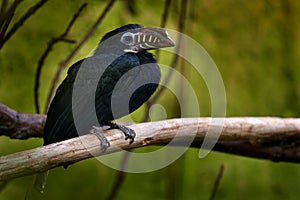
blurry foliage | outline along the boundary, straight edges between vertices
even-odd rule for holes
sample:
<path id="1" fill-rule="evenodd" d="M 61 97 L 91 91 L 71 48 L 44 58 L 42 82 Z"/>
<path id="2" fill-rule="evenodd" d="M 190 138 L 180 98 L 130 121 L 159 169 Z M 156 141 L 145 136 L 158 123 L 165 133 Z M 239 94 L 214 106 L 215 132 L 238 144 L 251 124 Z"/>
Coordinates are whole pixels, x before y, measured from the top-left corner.
<path id="1" fill-rule="evenodd" d="M 188 17 L 185 26 L 185 33 L 196 40 L 207 50 L 218 66 L 224 81 L 227 97 L 227 116 L 267 116 L 300 117 L 300 104 L 300 54 L 300 26 L 299 22 L 300 4 L 298 0 L 255 0 L 251 1 L 231 0 L 208 0 L 196 1 L 189 1 Z M 257 160 L 212 152 L 204 159 L 198 159 L 198 149 L 190 149 L 183 157 L 168 167 L 154 172 L 143 174 L 127 174 L 124 183 L 117 194 L 118 199 L 208 199 L 210 195 L 220 164 L 224 164 L 225 170 L 217 195 L 217 199 L 299 199 L 300 171 L 299 165 Z M 68 1 L 53 0 L 46 3 L 8 42 L 0 52 L 0 102 L 5 104 L 21 112 L 34 112 L 33 99 L 34 76 L 38 60 L 50 39 L 62 33 L 74 13 L 83 2 L 82 0 Z M 67 171 L 60 167 L 51 171 L 44 199 L 103 199 L 108 195 L 117 171 L 100 164 L 93 158 L 70 166 Z M 74 62 L 88 55 L 98 42 L 102 35 L 116 27 L 129 23 L 138 23 L 148 26 L 159 26 L 163 9 L 164 1 L 154 0 L 136 1 L 124 0 L 116 3 L 94 35 L 75 57 Z M 40 99 L 43 106 L 53 76 L 58 65 L 72 49 L 74 45 L 66 44 L 58 44 L 47 58 L 46 64 L 42 72 Z M 69 38 L 79 41 L 87 31 L 104 7 L 106 1 L 88 1 L 88 6 L 71 31 Z M 195 89 L 200 102 L 201 116 L 210 116 L 210 100 L 205 84 L 189 65 L 185 64 L 184 73 Z M 23 199 L 27 189 L 31 183 L 33 177 L 25 177 L 10 181 L 0 194 L 0 199 Z M 2 137 L 0 141 L 0 155 L 32 148 L 41 145 L 41 139 L 32 139 L 25 141 L 17 141 Z M 167 91 L 157 102 L 165 107 L 167 118 L 180 117 L 178 105 L 171 93 Z M 167 24 L 168 28 L 176 28 L 180 7 L 179 1 L 173 1 L 170 7 L 171 11 Z M 25 0 L 15 14 L 17 19 L 36 0 Z M 160 54 L 160 63 L 170 63 L 170 55 Z M 146 107 L 134 113 L 134 118 L 139 122 Z M 159 115 L 154 115 L 154 119 L 161 119 Z M 169 192 L 176 190 L 175 195 Z M 134 7 L 127 4 L 134 3 Z"/>

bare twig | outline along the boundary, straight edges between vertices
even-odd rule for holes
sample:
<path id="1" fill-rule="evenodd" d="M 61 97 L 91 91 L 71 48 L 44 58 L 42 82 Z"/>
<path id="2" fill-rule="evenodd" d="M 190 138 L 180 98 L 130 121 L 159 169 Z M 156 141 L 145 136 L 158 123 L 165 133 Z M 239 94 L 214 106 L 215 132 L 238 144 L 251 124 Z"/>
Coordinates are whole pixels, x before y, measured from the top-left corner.
<path id="1" fill-rule="evenodd" d="M 41 0 L 38 2 L 30 8 L 27 11 L 12 27 L 9 32 L 8 32 L 0 43 L 0 50 L 2 47 L 11 37 L 31 16 L 45 4 L 48 0 Z"/>
<path id="2" fill-rule="evenodd" d="M 171 6 L 170 6 L 172 2 L 172 0 L 166 0 L 165 2 L 164 9 L 161 22 L 160 26 L 163 28 L 165 28 L 167 21 Z"/>
<path id="3" fill-rule="evenodd" d="M 296 163 L 300 163 L 300 119 L 286 119 L 267 117 L 253 118 L 246 117 L 242 118 L 226 118 L 223 125 L 223 131 L 215 147 L 221 149 L 219 144 L 230 144 L 230 142 L 244 142 L 239 147 L 238 151 L 232 151 L 229 153 L 238 154 L 248 152 L 248 156 L 262 158 L 271 160 L 292 162 Z M 101 143 L 96 135 L 88 134 L 83 136 L 37 148 L 5 156 L 0 157 L 0 181 L 3 181 L 48 170 L 60 166 L 69 165 L 78 161 L 92 157 L 92 155 L 100 155 L 104 154 Z M 209 137 L 213 136 L 220 125 L 210 124 L 212 118 L 184 118 L 182 119 L 175 119 L 155 122 L 151 122 L 131 125 L 130 128 L 134 129 L 137 134 L 134 144 L 130 144 L 125 140 L 122 132 L 118 130 L 110 130 L 103 132 L 111 145 L 105 153 L 107 154 L 122 150 L 127 150 L 148 145 L 164 145 L 170 143 L 176 134 L 176 145 L 181 145 L 188 139 L 192 139 L 197 143 L 201 143 L 210 129 Z M 196 130 L 196 136 L 192 133 Z"/>
<path id="4" fill-rule="evenodd" d="M 184 32 L 185 18 L 186 20 L 187 7 L 188 1 L 186 0 L 182 0 L 180 14 L 178 22 L 178 29 L 177 27 L 178 32 L 182 33 Z M 178 57 L 178 53 L 181 47 L 181 35 L 179 35 L 178 41 L 176 45 L 176 49 L 175 52 L 173 59 L 171 63 L 171 68 L 175 68 L 177 64 L 179 56 Z M 151 100 L 151 102 L 154 101 L 158 100 L 157 99 L 165 89 L 165 87 L 161 87 L 159 90 Z M 167 85 L 171 78 L 173 69 L 172 71 L 171 69 L 168 73 L 163 85 Z"/>
<path id="5" fill-rule="evenodd" d="M 171 63 L 171 68 L 167 74 L 163 84 L 161 85 L 168 85 L 171 79 L 173 70 L 177 65 L 179 56 L 178 57 L 178 53 L 181 47 L 181 35 L 179 35 L 177 41 L 175 53 L 173 59 Z M 187 10 L 187 8 L 188 0 L 182 0 L 181 3 L 181 8 L 180 15 L 178 21 L 178 29 L 177 27 L 178 32 L 182 33 L 184 32 L 184 28 Z M 156 93 L 155 93 L 151 99 L 146 102 L 147 110 L 146 108 L 147 111 L 144 116 L 142 121 L 147 121 L 149 120 L 149 116 L 148 112 L 150 108 L 157 100 L 161 95 L 165 89 L 165 87 L 160 87 Z"/>
<path id="6" fill-rule="evenodd" d="M 120 170 L 116 173 L 118 173 L 113 186 L 111 190 L 107 199 L 108 200 L 112 200 L 116 199 L 116 198 L 118 191 L 121 187 L 121 186 L 125 179 L 126 174 L 125 170 L 129 157 L 130 156 L 129 151 L 125 151 L 123 156 L 121 162 Z"/>
<path id="7" fill-rule="evenodd" d="M 220 167 L 219 171 L 218 176 L 217 176 L 214 184 L 212 193 L 210 197 L 210 200 L 214 200 L 219 186 L 221 178 L 222 178 L 224 170 L 224 166 L 223 163 Z"/>
<path id="8" fill-rule="evenodd" d="M 75 41 L 66 38 L 68 34 L 74 23 L 84 8 L 86 7 L 87 3 L 83 3 L 79 9 L 73 16 L 67 27 L 63 33 L 57 37 L 52 39 L 48 44 L 47 47 L 39 60 L 35 78 L 34 93 L 34 98 L 35 108 L 37 113 L 40 113 L 39 98 L 38 100 L 39 94 L 39 86 L 41 71 L 44 64 L 46 58 L 49 54 L 53 47 L 56 43 L 61 42 L 74 43 Z"/>
<path id="9" fill-rule="evenodd" d="M 4 40 L 5 34 L 8 28 L 9 24 L 10 24 L 13 17 L 16 9 L 17 7 L 23 0 L 15 0 L 10 7 L 6 13 L 5 13 L 3 17 L 3 21 L 0 22 L 1 23 L 0 30 L 0 49 L 1 49 L 4 43 Z"/>
<path id="10" fill-rule="evenodd" d="M 45 111 L 47 111 L 55 89 L 60 76 L 62 71 L 69 63 L 74 56 L 87 41 L 93 34 L 106 15 L 112 7 L 116 0 L 110 0 L 99 17 L 94 24 L 83 38 L 73 50 L 66 58 L 65 60 L 64 60 L 60 63 L 57 71 L 52 82 L 50 90 L 48 94 L 46 104 Z"/>
<path id="11" fill-rule="evenodd" d="M 46 118 L 46 116 L 45 115 L 33 114 L 29 114 L 19 113 L 12 109 L 2 104 L 0 104 L 0 136 L 5 135 L 13 139 L 26 139 L 32 137 L 41 137 L 43 133 L 43 129 Z"/>
<path id="12" fill-rule="evenodd" d="M 136 0 L 125 0 L 124 2 L 127 10 L 130 15 L 135 15 L 137 13 L 136 10 L 136 3 L 137 5 Z"/>
<path id="13" fill-rule="evenodd" d="M 5 20 L 3 19 L 5 19 L 6 9 L 8 4 L 8 0 L 2 0 L 0 11 L 0 30 L 1 30 L 2 25 Z"/>
<path id="14" fill-rule="evenodd" d="M 167 21 L 169 13 L 170 9 L 171 11 L 171 6 L 170 6 L 172 2 L 172 0 L 166 0 L 165 2 L 164 9 L 162 17 L 160 26 L 161 28 L 165 28 Z M 161 49 L 157 49 L 156 52 L 156 59 L 159 60 L 160 50 Z"/>

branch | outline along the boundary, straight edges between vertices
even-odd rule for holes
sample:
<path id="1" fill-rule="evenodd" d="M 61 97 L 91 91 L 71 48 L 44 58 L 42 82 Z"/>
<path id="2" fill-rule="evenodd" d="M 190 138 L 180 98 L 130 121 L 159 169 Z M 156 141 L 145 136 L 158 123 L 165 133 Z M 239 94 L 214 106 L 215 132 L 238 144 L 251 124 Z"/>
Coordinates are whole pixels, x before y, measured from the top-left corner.
<path id="1" fill-rule="evenodd" d="M 5 34 L 8 28 L 15 13 L 15 11 L 17 7 L 23 0 L 15 0 L 10 7 L 6 13 L 4 13 L 2 17 L 2 21 L 0 21 L 0 49 L 1 49 L 4 43 L 4 40 Z"/>
<path id="2" fill-rule="evenodd" d="M 178 53 L 182 45 L 182 39 L 180 34 L 177 39 L 175 53 L 171 62 L 170 68 L 167 73 L 166 77 L 163 84 L 161 85 L 168 85 L 170 81 L 173 74 L 174 69 L 177 65 L 179 59 L 179 55 Z M 187 9 L 188 0 L 182 0 L 181 2 L 181 6 L 180 15 L 178 21 L 178 29 L 177 27 L 178 32 L 182 33 L 184 32 Z M 149 120 L 149 116 L 148 112 L 150 108 L 157 100 L 162 94 L 166 87 L 160 87 L 154 94 L 146 103 L 146 108 L 147 112 L 145 112 L 145 114 L 142 119 L 144 119 L 141 121 L 147 121 Z"/>
<path id="3" fill-rule="evenodd" d="M 161 28 L 165 28 L 167 21 L 169 13 L 171 9 L 171 6 L 172 0 L 165 0 L 164 9 L 162 17 L 160 26 Z M 156 49 L 156 58 L 157 62 L 159 60 L 160 50 L 161 49 Z"/>
<path id="4" fill-rule="evenodd" d="M 107 200 L 112 200 L 116 199 L 118 193 L 122 185 L 123 184 L 127 173 L 125 171 L 128 161 L 130 156 L 129 151 L 126 151 L 122 157 L 122 159 L 120 163 L 120 170 L 119 170 L 117 175 L 114 181 L 114 183 L 110 192 L 109 193 L 109 197 L 108 195 Z"/>
<path id="5" fill-rule="evenodd" d="M 5 135 L 13 139 L 27 139 L 31 137 L 42 137 L 44 124 L 46 119 L 46 115 L 36 114 L 30 114 L 20 113 L 2 104 L 0 104 L 0 136 Z"/>
<path id="6" fill-rule="evenodd" d="M 10 30 L 5 36 L 3 39 L 3 41 L 1 40 L 0 46 L 0 50 L 2 47 L 13 35 L 30 17 L 45 4 L 48 0 L 41 0 L 38 2 L 27 10 L 27 11 L 13 26 Z M 18 3 L 24 0 L 22 0 L 18 0 L 14 1 L 18 4 L 20 4 Z M 10 19 L 8 22 L 10 23 Z"/>
<path id="7" fill-rule="evenodd" d="M 223 163 L 220 167 L 218 175 L 215 180 L 215 181 L 212 193 L 211 192 L 210 200 L 214 200 L 219 186 L 221 178 L 222 178 L 224 170 L 224 166 Z"/>
<path id="8" fill-rule="evenodd" d="M 111 145 L 104 154 L 101 143 L 94 134 L 88 134 L 83 136 L 37 148 L 0 157 L 0 181 L 3 181 L 48 170 L 60 166 L 65 166 L 92 157 L 92 155 L 98 155 L 107 154 L 119 151 L 122 149 L 127 150 L 150 145 L 164 145 L 169 143 L 177 133 L 178 140 L 178 145 L 187 139 L 193 137 L 195 144 L 200 144 L 203 140 L 209 129 L 211 130 L 218 129 L 218 125 L 214 125 L 210 124 L 212 118 L 184 118 L 182 119 L 174 119 L 162 121 L 136 124 L 129 126 L 138 134 L 133 145 L 124 140 L 124 136 L 122 132 L 118 130 L 108 130 L 104 132 L 105 136 Z M 222 133 L 215 148 L 221 150 L 222 145 L 234 142 L 241 142 L 239 149 L 236 153 L 232 148 L 230 153 L 238 154 L 242 151 L 248 151 L 248 156 L 269 159 L 276 158 L 276 161 L 284 161 L 300 163 L 300 119 L 295 119 L 291 118 L 287 119 L 267 117 L 249 118 L 251 117 L 244 117 L 240 118 L 226 118 L 223 127 Z M 191 133 L 196 129 L 197 131 L 196 137 Z M 88 144 L 87 148 L 84 144 Z M 256 153 L 260 153 L 257 157 Z M 178 133 L 180 127 L 180 133 Z"/>
<path id="9" fill-rule="evenodd" d="M 1 28 L 3 24 L 5 21 L 6 11 L 8 4 L 8 0 L 3 0 L 1 4 L 0 11 L 0 31 L 1 29 Z"/>

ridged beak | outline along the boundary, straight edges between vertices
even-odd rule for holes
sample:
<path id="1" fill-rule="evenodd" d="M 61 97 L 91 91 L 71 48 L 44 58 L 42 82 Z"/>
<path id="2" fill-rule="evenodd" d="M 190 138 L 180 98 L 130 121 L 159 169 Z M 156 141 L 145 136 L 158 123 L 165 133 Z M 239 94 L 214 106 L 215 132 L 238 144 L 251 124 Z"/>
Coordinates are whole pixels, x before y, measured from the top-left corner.
<path id="1" fill-rule="evenodd" d="M 162 48 L 167 47 L 171 47 L 175 46 L 175 45 L 174 41 L 170 38 L 166 30 L 161 28 L 152 28 L 148 27 L 150 28 L 143 28 L 139 29 L 138 34 L 135 35 L 135 46 L 136 50 L 146 50 Z"/>
<path id="2" fill-rule="evenodd" d="M 124 52 L 131 52 L 136 53 L 140 51 L 155 49 L 157 49 L 167 47 L 171 47 L 176 46 L 174 42 L 170 37 L 165 29 L 148 27 L 149 28 L 139 28 L 132 30 L 127 30 L 129 31 L 123 33 L 119 41 L 125 45 Z"/>

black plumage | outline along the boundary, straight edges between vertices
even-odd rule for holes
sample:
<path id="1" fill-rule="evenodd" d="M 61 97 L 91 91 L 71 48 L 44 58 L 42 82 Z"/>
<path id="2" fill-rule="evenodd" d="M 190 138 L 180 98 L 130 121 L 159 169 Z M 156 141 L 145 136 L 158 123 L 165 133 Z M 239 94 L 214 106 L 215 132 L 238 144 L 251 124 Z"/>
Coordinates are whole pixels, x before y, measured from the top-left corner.
<path id="1" fill-rule="evenodd" d="M 109 125 L 113 127 L 111 121 L 126 115 L 138 109 L 144 102 L 148 100 L 155 91 L 160 80 L 160 70 L 152 54 L 145 50 L 173 46 L 175 45 L 163 29 L 153 28 L 143 28 L 139 25 L 135 24 L 128 24 L 108 33 L 103 37 L 99 46 L 108 40 L 107 45 L 97 48 L 94 55 L 86 59 L 81 60 L 72 65 L 68 71 L 68 75 L 57 89 L 54 99 L 52 101 L 47 114 L 47 118 L 44 130 L 44 145 L 69 139 L 78 136 L 74 121 L 72 110 L 72 94 L 75 79 L 80 68 L 89 60 L 97 60 L 95 67 L 100 70 L 104 70 L 101 77 L 97 77 L 98 81 L 95 96 L 95 108 L 98 121 L 100 125 Z M 122 96 L 126 96 L 127 92 L 136 87 L 136 82 L 137 78 L 140 80 L 147 79 L 147 84 L 143 85 L 133 92 L 130 98 L 128 112 L 124 111 L 120 108 L 117 113 L 112 114 L 111 101 L 112 94 L 117 83 L 123 75 L 129 73 L 128 77 L 122 83 L 122 90 L 118 97 L 118 101 L 123 102 Z M 111 63 L 106 64 L 105 59 L 118 55 Z M 86 134 L 93 124 L 87 123 Z M 133 76 L 129 76 L 133 69 L 138 69 Z M 133 141 L 132 136 L 124 134 Z M 81 106 L 84 114 L 84 102 Z M 147 65 L 142 68 L 137 68 L 145 64 Z M 84 80 L 88 85 L 90 80 Z M 89 116 L 86 116 L 86 120 L 89 121 Z"/>

